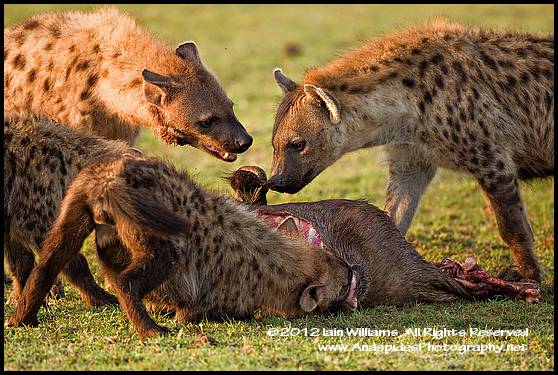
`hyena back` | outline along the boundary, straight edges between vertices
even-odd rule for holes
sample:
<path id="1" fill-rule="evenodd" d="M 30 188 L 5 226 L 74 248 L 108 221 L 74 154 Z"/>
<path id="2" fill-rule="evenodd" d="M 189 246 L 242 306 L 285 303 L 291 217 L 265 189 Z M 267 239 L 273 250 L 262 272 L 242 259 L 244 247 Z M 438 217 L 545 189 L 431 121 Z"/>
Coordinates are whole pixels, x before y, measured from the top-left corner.
<path id="1" fill-rule="evenodd" d="M 301 86 L 297 84 L 277 70 L 273 73 L 284 94 L 277 112 L 272 140 L 274 151 L 270 189 L 294 194 L 311 181 L 322 171 L 346 153 L 365 147 L 384 146 L 389 172 L 385 209 L 403 234 L 407 232 L 421 197 L 439 167 L 472 173 L 490 201 L 496 216 L 501 236 L 511 247 L 515 264 L 522 277 L 540 280 L 540 270 L 534 251 L 534 238 L 519 191 L 518 180 L 554 176 L 554 48 L 553 35 L 536 35 L 512 32 L 504 33 L 467 28 L 439 21 L 422 28 L 413 28 L 369 42 L 360 48 L 341 56 L 325 66 L 308 71 Z"/>
<path id="2" fill-rule="evenodd" d="M 33 253 L 38 251 L 49 229 L 54 222 L 57 210 L 71 181 L 83 167 L 100 157 L 134 152 L 125 142 L 105 140 L 78 130 L 45 120 L 4 117 L 4 257 L 11 274 L 14 278 L 14 289 L 11 298 L 15 303 L 35 263 Z M 79 255 L 64 269 L 64 274 L 71 283 L 79 289 L 82 298 L 87 305 L 94 306 L 117 302 L 114 298 L 99 287 L 94 280 L 83 255 Z"/>
<path id="3" fill-rule="evenodd" d="M 104 8 L 92 13 L 70 12 L 38 14 L 14 26 L 4 29 L 4 112 L 29 116 L 47 117 L 57 122 L 84 129 L 109 139 L 119 139 L 133 143 L 141 126 L 147 126 L 153 129 L 158 138 L 169 144 L 192 145 L 226 161 L 233 161 L 236 153 L 245 151 L 252 143 L 251 138 L 235 116 L 231 101 L 217 80 L 202 64 L 196 45 L 192 42 L 185 43 L 173 50 L 158 40 L 150 33 L 137 25 L 133 18 L 112 8 Z"/>
<path id="4" fill-rule="evenodd" d="M 97 237 L 97 249 L 103 270 L 115 291 L 121 306 L 139 335 L 144 337 L 167 331 L 152 320 L 147 313 L 142 299 L 162 308 L 175 310 L 178 319 L 223 318 L 246 318 L 259 308 L 279 313 L 296 315 L 325 309 L 333 305 L 344 305 L 348 275 L 352 271 L 346 263 L 326 250 L 319 250 L 300 240 L 288 239 L 273 230 L 244 207 L 226 197 L 214 195 L 203 190 L 185 173 L 154 159 L 127 156 L 118 158 L 106 158 L 83 169 L 70 186 L 59 211 L 59 215 L 43 245 L 41 261 L 30 275 L 9 325 L 36 324 L 36 316 L 42 301 L 60 269 L 80 251 L 84 238 L 100 226 L 111 226 L 124 246 L 102 245 L 111 242 Z"/>

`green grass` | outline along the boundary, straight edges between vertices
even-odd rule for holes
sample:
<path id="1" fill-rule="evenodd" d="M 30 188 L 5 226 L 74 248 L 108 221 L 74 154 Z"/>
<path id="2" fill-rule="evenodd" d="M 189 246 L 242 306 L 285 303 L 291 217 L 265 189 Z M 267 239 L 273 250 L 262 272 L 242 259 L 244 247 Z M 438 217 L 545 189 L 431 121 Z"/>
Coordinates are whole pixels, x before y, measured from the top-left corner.
<path id="1" fill-rule="evenodd" d="M 253 321 L 178 325 L 166 316 L 155 316 L 156 321 L 172 329 L 171 335 L 141 342 L 119 308 L 86 309 L 76 291 L 67 285 L 67 299 L 50 302 L 50 310 L 41 309 L 39 328 L 4 329 L 4 370 L 213 369 L 500 369 L 530 370 L 554 368 L 554 307 L 553 298 L 554 262 L 554 181 L 550 180 L 521 187 L 536 238 L 536 250 L 545 271 L 541 304 L 529 304 L 504 300 L 448 305 L 382 306 L 334 316 L 311 316 L 299 319 L 259 317 Z M 253 147 L 233 164 L 225 164 L 192 148 L 161 145 L 148 129 L 142 132 L 138 144 L 148 155 L 158 155 L 188 170 L 207 187 L 229 192 L 219 177 L 241 165 L 254 164 L 269 168 L 272 155 L 270 141 L 274 110 L 281 94 L 272 77 L 272 69 L 280 66 L 291 79 L 300 80 L 306 68 L 325 63 L 338 53 L 358 45 L 362 40 L 410 23 L 441 16 L 470 25 L 520 29 L 527 31 L 553 31 L 553 9 L 550 5 L 165 5 L 128 5 L 119 7 L 134 14 L 142 24 L 173 45 L 186 40 L 196 40 L 205 63 L 217 76 L 235 103 L 238 117 L 255 139 Z M 499 236 L 495 221 L 476 183 L 468 176 L 442 170 L 431 185 L 422 202 L 408 237 L 428 261 L 438 261 L 448 256 L 460 261 L 474 254 L 479 263 L 492 272 L 511 262 L 510 252 Z M 299 194 L 292 196 L 269 193 L 271 203 L 325 199 L 335 197 L 364 198 L 381 207 L 385 196 L 386 172 L 378 150 L 368 149 L 347 155 L 323 173 Z M 265 334 L 272 327 L 325 328 L 368 327 L 403 331 L 407 328 L 428 327 L 464 328 L 469 327 L 494 329 L 529 329 L 529 337 L 497 338 L 455 337 L 438 340 L 425 337 L 270 337 Z M 319 352 L 318 344 L 351 344 L 358 343 L 396 344 L 440 343 L 457 344 L 527 344 L 527 351 L 514 353 L 437 353 L 426 351 L 415 353 Z M 95 6 L 47 5 L 5 5 L 4 25 L 10 25 L 36 12 L 47 10 L 90 9 Z M 282 52 L 286 43 L 295 43 L 303 49 L 299 56 L 288 57 Z M 102 280 L 89 240 L 85 250 L 98 280 Z M 6 301 L 11 289 L 4 287 L 4 321 L 12 314 L 12 308 Z M 203 340 L 204 334 L 214 338 L 213 344 Z"/>

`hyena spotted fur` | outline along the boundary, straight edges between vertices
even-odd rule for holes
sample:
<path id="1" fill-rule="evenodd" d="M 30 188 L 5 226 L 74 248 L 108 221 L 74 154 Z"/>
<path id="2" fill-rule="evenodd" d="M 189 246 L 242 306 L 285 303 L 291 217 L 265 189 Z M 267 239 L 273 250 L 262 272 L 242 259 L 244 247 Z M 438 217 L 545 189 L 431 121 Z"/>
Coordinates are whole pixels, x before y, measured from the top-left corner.
<path id="1" fill-rule="evenodd" d="M 137 137 L 140 126 L 147 126 L 153 129 L 158 138 L 169 144 L 191 145 L 227 161 L 234 161 L 236 153 L 243 152 L 251 145 L 252 139 L 235 116 L 231 101 L 213 74 L 206 69 L 193 42 L 186 42 L 173 50 L 138 25 L 133 18 L 112 8 L 103 8 L 93 13 L 69 12 L 38 14 L 14 26 L 4 29 L 4 113 L 51 118 L 57 122 L 84 129 L 106 138 L 124 140 L 131 144 Z"/>
<path id="2" fill-rule="evenodd" d="M 136 152 L 122 141 L 106 140 L 83 131 L 64 126 L 45 119 L 4 118 L 4 258 L 8 268 L 14 279 L 14 288 L 11 298 L 12 302 L 16 302 L 35 263 L 33 252 L 38 251 L 55 219 L 57 210 L 70 183 L 80 170 L 98 158 Z M 80 254 L 69 263 L 63 273 L 72 284 L 78 288 L 85 303 L 91 307 L 116 302 L 115 298 L 107 293 L 96 284 L 90 272 L 86 259 Z"/>
<path id="3" fill-rule="evenodd" d="M 518 181 L 554 175 L 554 34 L 540 35 L 512 32 L 501 32 L 467 28 L 443 21 L 435 21 L 421 28 L 411 28 L 371 41 L 321 67 L 307 71 L 302 85 L 295 84 L 278 69 L 273 74 L 285 94 L 277 110 L 272 140 L 274 151 L 270 189 L 294 194 L 344 154 L 365 147 L 384 146 L 389 173 L 385 208 L 403 235 L 407 232 L 422 195 L 439 167 L 470 173 L 475 177 L 491 203 L 502 237 L 511 248 L 516 268 L 508 268 L 508 276 L 540 280 L 541 273 L 534 250 L 534 238 L 519 190 Z"/>
<path id="4" fill-rule="evenodd" d="M 313 247 L 303 240 L 286 238 L 272 229 L 246 208 L 227 197 L 213 194 L 202 189 L 186 174 L 160 161 L 130 155 L 121 157 L 107 157 L 84 168 L 72 182 L 60 206 L 59 214 L 43 244 L 40 261 L 29 277 L 9 323 L 14 326 L 37 323 L 37 313 L 58 272 L 79 253 L 85 238 L 95 229 L 97 250 L 102 267 L 116 293 L 121 307 L 141 338 L 168 331 L 155 323 L 148 315 L 143 300 L 163 310 L 175 310 L 178 320 L 197 320 L 205 317 L 213 319 L 250 317 L 256 309 L 288 315 L 297 315 L 337 307 L 341 309 L 351 307 L 344 302 L 350 286 L 352 271 L 347 263 L 327 250 Z"/>

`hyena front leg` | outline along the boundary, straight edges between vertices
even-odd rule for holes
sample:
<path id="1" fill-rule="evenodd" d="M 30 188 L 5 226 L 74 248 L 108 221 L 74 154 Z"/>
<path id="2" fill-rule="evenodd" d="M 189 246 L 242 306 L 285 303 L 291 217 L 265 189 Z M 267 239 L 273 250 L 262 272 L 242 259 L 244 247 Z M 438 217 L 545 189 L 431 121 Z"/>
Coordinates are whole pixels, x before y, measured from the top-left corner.
<path id="1" fill-rule="evenodd" d="M 436 167 L 426 161 L 428 159 L 421 155 L 410 146 L 391 146 L 386 152 L 389 172 L 386 201 L 384 209 L 390 216 L 392 220 L 403 235 L 405 235 L 410 225 L 423 194 L 436 173 Z"/>
<path id="2" fill-rule="evenodd" d="M 511 249 L 514 263 L 523 279 L 531 279 L 540 282 L 541 272 L 534 249 L 534 236 L 529 222 L 524 204 L 520 196 L 518 183 L 516 177 L 511 176 L 499 176 L 497 181 L 487 181 L 481 178 L 479 181 L 490 202 L 497 220 L 499 231 L 501 236 Z M 509 274 L 509 278 L 513 279 L 513 275 Z"/>

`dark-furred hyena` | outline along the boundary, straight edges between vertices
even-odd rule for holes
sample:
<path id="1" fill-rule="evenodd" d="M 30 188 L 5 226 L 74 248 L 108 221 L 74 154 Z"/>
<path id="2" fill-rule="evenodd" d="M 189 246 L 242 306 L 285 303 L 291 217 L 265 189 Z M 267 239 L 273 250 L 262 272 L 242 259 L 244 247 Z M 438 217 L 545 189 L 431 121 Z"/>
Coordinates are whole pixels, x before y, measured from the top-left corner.
<path id="1" fill-rule="evenodd" d="M 235 116 L 232 103 L 215 77 L 203 65 L 196 46 L 193 42 L 184 43 L 174 50 L 155 38 L 152 34 L 137 25 L 133 18 L 112 8 L 103 8 L 93 13 L 71 12 L 38 14 L 12 27 L 4 29 L 4 111 L 11 114 L 49 118 L 63 124 L 85 129 L 108 139 L 120 139 L 132 144 L 137 136 L 140 126 L 147 126 L 153 129 L 158 138 L 169 144 L 191 145 L 225 161 L 234 161 L 237 153 L 243 152 L 251 146 L 252 139 Z"/>
<path id="2" fill-rule="evenodd" d="M 5 117 L 4 123 L 4 258 L 14 279 L 14 288 L 11 299 L 15 304 L 35 263 L 33 252 L 38 250 L 55 219 L 57 210 L 71 181 L 83 167 L 100 157 L 134 152 L 125 142 L 106 140 L 81 130 L 68 127 L 45 120 L 14 118 Z M 108 294 L 95 283 L 83 255 L 78 255 L 63 272 L 70 282 L 79 289 L 82 298 L 87 305 L 96 306 L 116 301 L 114 297 Z"/>
<path id="3" fill-rule="evenodd" d="M 274 76 L 285 93 L 276 115 L 272 139 L 274 151 L 270 189 L 294 194 L 344 154 L 361 148 L 385 145 L 389 175 L 385 208 L 404 235 L 407 231 L 423 193 L 439 167 L 472 173 L 489 199 L 495 213 L 501 235 L 512 249 L 514 261 L 522 277 L 540 281 L 540 270 L 534 250 L 534 238 L 519 191 L 518 180 L 554 176 L 554 35 L 538 35 L 511 32 L 505 33 L 466 28 L 439 20 L 422 28 L 413 28 L 371 41 L 324 66 L 306 72 L 303 85 L 298 85 L 276 70 Z M 509 278 L 518 276 L 517 272 L 509 272 Z"/>
<path id="4" fill-rule="evenodd" d="M 354 307 L 354 273 L 347 263 L 327 250 L 314 247 L 303 240 L 286 238 L 272 229 L 244 206 L 227 197 L 216 195 L 203 190 L 186 174 L 158 160 L 131 156 L 109 157 L 85 167 L 73 181 L 61 203 L 58 216 L 41 249 L 41 259 L 30 275 L 8 325 L 37 324 L 37 313 L 58 272 L 78 254 L 86 237 L 95 229 L 98 255 L 104 272 L 116 292 L 120 304 L 134 328 L 142 338 L 167 331 L 149 318 L 142 299 L 162 309 L 175 309 L 178 319 L 196 320 L 206 317 L 211 319 L 246 318 L 259 308 L 276 313 L 295 315 L 337 307 L 342 308 Z M 98 227 L 113 227 L 107 232 Z M 114 242 L 118 237 L 122 242 Z"/>

